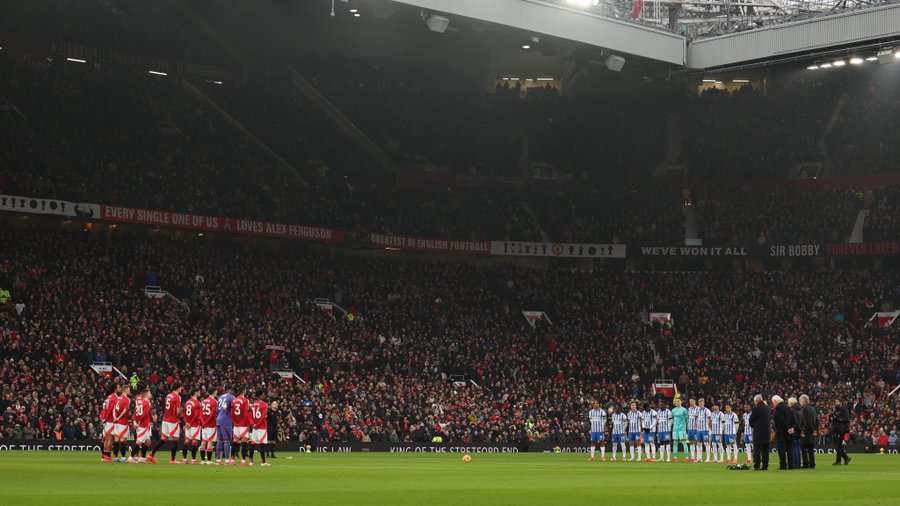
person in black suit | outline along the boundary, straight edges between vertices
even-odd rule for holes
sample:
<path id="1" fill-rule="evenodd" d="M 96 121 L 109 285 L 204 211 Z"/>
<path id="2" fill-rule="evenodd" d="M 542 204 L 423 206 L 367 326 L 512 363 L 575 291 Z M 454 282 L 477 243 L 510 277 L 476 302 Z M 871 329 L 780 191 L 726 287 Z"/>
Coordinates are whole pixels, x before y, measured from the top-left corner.
<path id="1" fill-rule="evenodd" d="M 834 411 L 831 416 L 831 437 L 833 442 L 836 455 L 836 462 L 832 465 L 840 465 L 843 458 L 844 465 L 848 465 L 851 459 L 846 452 L 844 445 L 846 436 L 849 434 L 850 426 L 850 417 L 849 412 L 839 399 L 834 402 Z"/>
<path id="2" fill-rule="evenodd" d="M 761 395 L 755 395 L 754 400 L 755 406 L 752 408 L 749 420 L 752 429 L 753 439 L 753 461 L 755 470 L 767 470 L 769 461 L 770 426 L 771 416 L 771 412 L 768 406 L 765 404 Z"/>
<path id="3" fill-rule="evenodd" d="M 790 469 L 799 469 L 801 466 L 801 439 L 802 417 L 802 409 L 796 397 L 791 397 L 786 401 L 791 412 L 793 419 L 794 429 L 789 446 L 790 450 Z"/>
<path id="4" fill-rule="evenodd" d="M 772 397 L 772 402 L 774 406 L 774 423 L 775 429 L 776 445 L 779 457 L 779 469 L 782 470 L 790 469 L 790 463 L 791 441 L 794 431 L 794 419 L 790 409 L 780 396 L 776 395 Z"/>
<path id="5" fill-rule="evenodd" d="M 809 397 L 805 394 L 800 396 L 799 401 L 801 406 L 802 420 L 800 429 L 801 433 L 801 457 L 803 469 L 815 469 L 815 438 L 818 432 L 819 426 L 818 416 L 815 409 L 810 403 Z"/>

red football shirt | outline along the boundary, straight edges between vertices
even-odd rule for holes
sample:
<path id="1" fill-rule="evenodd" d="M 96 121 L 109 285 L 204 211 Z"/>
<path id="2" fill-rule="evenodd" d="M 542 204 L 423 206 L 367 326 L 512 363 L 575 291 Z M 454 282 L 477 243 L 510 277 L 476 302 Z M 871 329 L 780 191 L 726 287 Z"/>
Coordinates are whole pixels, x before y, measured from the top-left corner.
<path id="1" fill-rule="evenodd" d="M 115 424 L 127 425 L 129 420 L 130 400 L 126 395 L 120 395 L 113 410 L 112 416 Z"/>
<path id="2" fill-rule="evenodd" d="M 192 427 L 199 427 L 199 420 L 201 413 L 200 408 L 201 410 L 200 402 L 191 396 L 185 403 L 183 409 L 183 415 L 184 423 Z"/>
<path id="3" fill-rule="evenodd" d="M 216 428 L 216 420 L 217 400 L 212 397 L 208 397 L 201 402 L 201 418 L 200 423 L 202 428 Z"/>
<path id="4" fill-rule="evenodd" d="M 172 392 L 167 395 L 165 400 L 163 421 L 169 423 L 179 423 L 178 410 L 181 406 L 181 399 L 179 394 L 175 392 Z"/>
<path id="5" fill-rule="evenodd" d="M 114 394 L 110 394 L 104 402 L 102 411 L 101 412 L 101 417 L 102 421 L 110 423 L 114 423 L 112 411 L 117 402 L 119 397 L 117 394 L 113 393 Z"/>
<path id="6" fill-rule="evenodd" d="M 252 421 L 252 428 L 257 429 L 267 429 L 267 404 L 261 400 L 257 400 L 250 406 L 250 410 Z"/>
<path id="7" fill-rule="evenodd" d="M 151 420 L 152 416 L 150 403 L 140 395 L 135 400 L 134 420 L 138 427 L 142 428 L 146 428 L 150 427 Z"/>
<path id="8" fill-rule="evenodd" d="M 248 410 L 249 412 L 249 403 L 245 396 L 237 396 L 232 403 L 232 422 L 234 427 L 249 427 L 250 420 Z"/>

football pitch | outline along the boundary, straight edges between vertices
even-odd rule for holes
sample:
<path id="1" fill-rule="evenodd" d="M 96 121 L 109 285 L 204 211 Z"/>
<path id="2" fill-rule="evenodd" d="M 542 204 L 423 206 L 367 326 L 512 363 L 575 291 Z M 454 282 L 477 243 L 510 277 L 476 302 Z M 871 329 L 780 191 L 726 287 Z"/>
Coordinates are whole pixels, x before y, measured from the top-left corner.
<path id="1" fill-rule="evenodd" d="M 292 459 L 278 458 L 270 468 L 225 467 L 158 464 L 102 464 L 95 452 L 0 453 L 0 505 L 117 505 L 129 504 L 200 505 L 263 505 L 294 504 L 327 505 L 377 504 L 434 506 L 591 504 L 640 505 L 730 505 L 785 504 L 900 505 L 900 457 L 891 455 L 855 455 L 850 466 L 832 467 L 832 456 L 821 454 L 816 470 L 754 472 L 726 470 L 724 464 L 588 462 L 583 454 L 473 454 L 472 463 L 462 463 L 460 454 L 382 453 L 338 454 L 294 454 Z"/>

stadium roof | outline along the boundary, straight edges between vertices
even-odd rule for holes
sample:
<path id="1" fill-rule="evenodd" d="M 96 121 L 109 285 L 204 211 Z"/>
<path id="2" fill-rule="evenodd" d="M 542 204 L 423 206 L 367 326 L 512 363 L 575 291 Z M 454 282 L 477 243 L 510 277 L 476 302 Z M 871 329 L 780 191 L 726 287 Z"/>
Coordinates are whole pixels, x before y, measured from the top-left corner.
<path id="1" fill-rule="evenodd" d="M 900 0 L 691 0 L 681 0 L 673 2 L 643 1 L 638 15 L 634 7 L 640 0 L 537 0 L 548 3 L 583 8 L 598 14 L 619 19 L 630 19 L 637 14 L 635 21 L 672 31 L 693 38 L 719 35 L 780 24 L 900 2 Z"/>

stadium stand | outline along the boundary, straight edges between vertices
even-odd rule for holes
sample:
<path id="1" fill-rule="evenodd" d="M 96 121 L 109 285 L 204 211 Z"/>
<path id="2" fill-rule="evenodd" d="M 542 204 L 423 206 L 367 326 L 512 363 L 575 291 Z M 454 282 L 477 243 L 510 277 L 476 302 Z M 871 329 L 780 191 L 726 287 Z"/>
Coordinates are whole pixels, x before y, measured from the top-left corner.
<path id="1" fill-rule="evenodd" d="M 708 188 L 695 193 L 694 202 L 696 206 L 700 236 L 708 244 L 768 244 L 846 242 L 852 230 L 857 210 L 862 204 L 855 191 L 844 189 L 777 189 L 723 188 Z"/>
<path id="2" fill-rule="evenodd" d="M 429 441 L 439 433 L 449 442 L 584 442 L 587 401 L 597 398 L 620 405 L 633 398 L 653 399 L 650 384 L 662 371 L 686 393 L 743 404 L 756 392 L 810 395 L 820 407 L 837 398 L 853 401 L 852 439 L 863 442 L 900 429 L 900 406 L 885 394 L 899 382 L 900 329 L 868 324 L 873 311 L 897 311 L 900 300 L 896 261 L 804 263 L 768 272 L 748 262 L 722 271 L 701 263 L 671 264 L 622 260 L 619 264 L 448 259 L 356 250 L 365 240 L 331 248 L 106 226 L 77 223 L 36 225 L 4 213 L 0 245 L 0 438 L 94 439 L 99 434 L 96 416 L 109 380 L 91 372 L 90 363 L 107 362 L 150 383 L 157 404 L 175 379 L 191 385 L 263 384 L 283 403 L 282 438 L 300 442 Z M 829 176 L 895 173 L 897 104 L 892 80 L 820 73 L 775 80 L 768 89 L 707 90 L 692 98 L 566 96 L 550 86 L 522 92 L 507 83 L 491 89 L 441 68 L 377 59 L 304 57 L 295 68 L 400 165 L 454 181 L 397 187 L 373 175 L 376 162 L 276 72 L 227 83 L 174 75 L 164 80 L 127 66 L 71 62 L 62 57 L 3 49 L 0 60 L 0 193 L 319 226 L 341 230 L 456 239 L 682 245 L 688 228 L 684 188 L 688 186 L 699 238 L 705 244 L 847 243 L 860 210 L 870 211 L 862 225 L 865 242 L 900 240 L 900 189 L 887 183 L 865 200 L 863 190 L 743 186 L 741 180 L 782 179 L 801 162 L 827 163 Z M 48 16 L 74 5 L 66 0 L 47 2 L 3 2 L 2 31 L 36 26 L 36 36 L 231 69 L 236 63 L 164 3 L 117 0 L 79 1 L 77 16 Z M 680 114 L 685 124 L 683 161 L 689 181 L 649 182 L 666 155 L 667 115 Z M 289 163 L 288 170 L 215 110 L 218 106 Z M 142 288 L 157 284 L 185 303 L 147 297 Z M 673 325 L 646 324 L 650 311 L 671 312 Z M 347 310 L 328 314 L 313 302 L 325 298 Z M 538 309 L 548 317 L 530 326 L 520 312 Z M 284 381 L 272 374 L 279 369 L 295 370 L 303 381 Z M 534 174 L 534 161 L 553 165 L 555 174 Z M 209 96 L 214 106 L 185 90 L 188 82 Z M 731 182 L 731 186 L 703 186 L 709 180 Z"/>
<path id="3" fill-rule="evenodd" d="M 83 233 L 29 232 L 4 233 L 5 252 L 1 286 L 10 286 L 11 298 L 0 312 L 3 386 L 2 419 L 4 437 L 19 437 L 14 425 L 32 428 L 38 436 L 83 438 L 97 435 L 94 419 L 103 395 L 102 381 L 87 366 L 94 361 L 107 361 L 150 382 L 158 402 L 172 380 L 208 386 L 267 383 L 274 396 L 285 400 L 284 436 L 299 441 L 428 440 L 438 431 L 449 441 L 580 441 L 584 436 L 584 399 L 597 397 L 619 403 L 652 396 L 648 388 L 660 365 L 687 393 L 743 403 L 753 391 L 808 392 L 818 404 L 860 393 L 854 425 L 856 439 L 879 427 L 896 428 L 898 409 L 884 394 L 898 379 L 892 360 L 900 346 L 898 329 L 865 326 L 872 310 L 896 308 L 900 295 L 894 278 L 873 272 L 801 273 L 584 272 L 567 268 L 536 269 L 502 264 L 480 267 L 412 259 L 398 260 L 323 254 L 289 248 L 273 251 L 265 247 L 247 249 L 234 241 L 207 242 L 114 233 L 109 238 Z M 310 302 L 317 296 L 331 299 L 356 316 L 333 318 Z M 150 299 L 140 289 L 147 284 L 161 285 L 187 303 L 186 309 L 167 299 Z M 642 317 L 649 310 L 672 312 L 674 327 L 647 326 Z M 532 329 L 518 311 L 539 307 L 551 318 Z M 278 366 L 289 366 L 308 382 L 283 382 L 270 374 Z M 267 345 L 283 346 L 286 350 L 273 358 Z"/>

